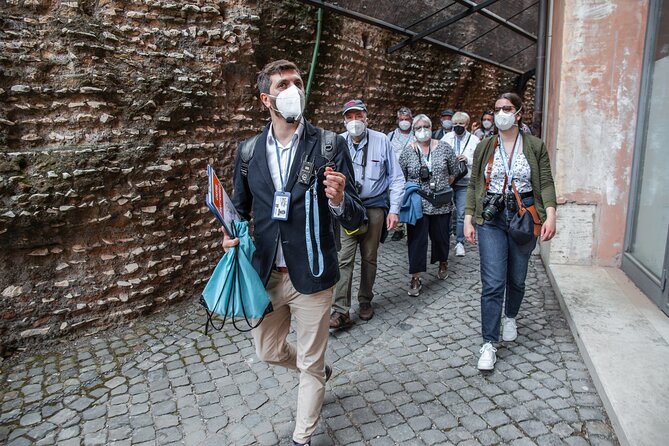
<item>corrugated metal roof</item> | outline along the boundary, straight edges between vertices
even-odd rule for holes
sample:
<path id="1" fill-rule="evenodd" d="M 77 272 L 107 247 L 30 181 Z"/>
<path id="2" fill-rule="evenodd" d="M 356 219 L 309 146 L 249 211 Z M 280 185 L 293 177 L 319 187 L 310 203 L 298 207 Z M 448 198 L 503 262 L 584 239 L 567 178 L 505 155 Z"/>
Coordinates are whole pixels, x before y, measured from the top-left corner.
<path id="1" fill-rule="evenodd" d="M 539 0 L 498 0 L 478 11 L 467 15 L 471 8 L 485 3 L 489 3 L 493 0 L 446 0 L 442 1 L 430 0 L 408 0 L 404 1 L 386 0 L 363 1 L 359 0 L 340 0 L 336 1 L 302 0 L 308 3 L 343 13 L 368 17 L 383 23 L 378 24 L 398 32 L 397 44 L 461 16 L 465 16 L 458 20 L 427 35 L 425 40 L 434 44 L 439 44 L 486 62 L 499 64 L 503 67 L 519 73 L 524 73 L 534 69 L 536 65 L 536 37 L 538 25 Z M 396 51 L 407 51 L 408 45 Z"/>

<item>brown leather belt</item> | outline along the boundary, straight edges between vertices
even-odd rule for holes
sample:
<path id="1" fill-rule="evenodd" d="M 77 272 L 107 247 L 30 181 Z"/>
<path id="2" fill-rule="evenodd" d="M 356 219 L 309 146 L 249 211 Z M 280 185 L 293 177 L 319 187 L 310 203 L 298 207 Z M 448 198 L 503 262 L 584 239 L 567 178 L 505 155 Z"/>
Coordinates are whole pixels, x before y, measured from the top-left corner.
<path id="1" fill-rule="evenodd" d="M 274 269 L 279 272 L 282 273 L 288 273 L 288 269 L 287 267 L 279 266 L 275 266 Z"/>

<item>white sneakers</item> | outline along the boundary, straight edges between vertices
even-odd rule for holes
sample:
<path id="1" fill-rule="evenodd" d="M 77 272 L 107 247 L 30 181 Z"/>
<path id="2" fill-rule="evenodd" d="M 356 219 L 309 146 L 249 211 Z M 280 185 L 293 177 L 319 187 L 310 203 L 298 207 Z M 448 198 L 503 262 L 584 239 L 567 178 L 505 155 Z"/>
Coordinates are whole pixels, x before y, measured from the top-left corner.
<path id="1" fill-rule="evenodd" d="M 502 340 L 508 342 L 516 340 L 517 336 L 517 327 L 516 322 L 514 318 L 509 318 L 505 316 L 502 320 Z"/>
<path id="2" fill-rule="evenodd" d="M 456 256 L 461 257 L 465 256 L 465 249 L 463 244 L 461 243 L 457 243 L 455 247 L 455 254 Z"/>
<path id="3" fill-rule="evenodd" d="M 493 370 L 496 362 L 496 350 L 490 342 L 486 342 L 480 350 L 481 355 L 478 361 L 478 369 L 482 371 L 488 371 Z"/>

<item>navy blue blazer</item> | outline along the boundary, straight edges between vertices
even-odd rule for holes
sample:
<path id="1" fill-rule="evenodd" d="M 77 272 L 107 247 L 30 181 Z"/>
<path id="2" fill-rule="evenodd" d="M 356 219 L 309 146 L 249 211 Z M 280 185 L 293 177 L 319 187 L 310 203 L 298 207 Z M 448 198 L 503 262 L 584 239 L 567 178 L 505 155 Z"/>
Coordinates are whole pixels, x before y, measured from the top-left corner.
<path id="1" fill-rule="evenodd" d="M 341 216 L 336 217 L 330 208 L 324 192 L 323 177 L 324 169 L 318 169 L 328 162 L 321 154 L 321 130 L 305 121 L 304 133 L 298 145 L 285 189 L 292 194 L 288 221 L 272 220 L 271 216 L 275 190 L 268 165 L 266 145 L 269 124 L 257 140 L 252 157 L 248 164 L 248 176 L 241 175 L 240 151 L 238 147 L 235 165 L 233 203 L 240 215 L 247 220 L 253 219 L 255 245 L 256 249 L 252 263 L 266 287 L 273 269 L 278 244 L 280 239 L 291 281 L 296 290 L 303 294 L 312 294 L 334 286 L 340 277 L 332 221 L 335 217 L 344 228 L 353 230 L 361 226 L 365 217 L 365 211 L 354 187 L 352 163 L 345 140 L 337 134 L 336 140 L 335 169 L 347 176 L 344 197 L 344 209 Z M 307 251 L 305 194 L 309 187 L 296 181 L 304 159 L 314 162 L 319 177 L 311 181 L 318 181 L 317 193 L 319 210 L 321 248 L 323 255 L 323 271 L 320 277 L 314 277 L 309 266 Z M 313 269 L 317 273 L 317 248 L 314 237 L 313 215 L 310 220 L 314 262 Z"/>

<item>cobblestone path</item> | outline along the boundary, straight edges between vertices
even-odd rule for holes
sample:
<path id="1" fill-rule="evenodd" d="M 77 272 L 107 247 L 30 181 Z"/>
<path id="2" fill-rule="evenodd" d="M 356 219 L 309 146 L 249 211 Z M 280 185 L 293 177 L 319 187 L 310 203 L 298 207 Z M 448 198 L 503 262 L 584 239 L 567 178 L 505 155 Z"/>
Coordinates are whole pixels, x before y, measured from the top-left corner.
<path id="1" fill-rule="evenodd" d="M 349 330 L 331 335 L 327 360 L 334 365 L 334 375 L 328 384 L 322 416 L 312 445 L 533 445 L 600 445 L 619 444 L 540 261 L 534 256 L 529 272 L 527 297 L 520 311 L 518 340 L 499 347 L 495 372 L 482 375 L 476 368 L 480 345 L 478 257 L 471 249 L 464 258 L 451 257 L 449 278 L 438 282 L 434 264 L 424 277 L 423 293 L 417 298 L 407 297 L 407 255 L 405 242 L 387 242 L 381 250 L 375 301 L 376 315 L 370 322 L 357 321 Z M 49 346 L 48 350 L 21 353 L 3 362 L 0 380 L 0 445 L 259 445 L 290 444 L 297 389 L 297 375 L 284 369 L 269 367 L 256 359 L 250 335 L 236 332 L 232 327 L 204 336 L 204 313 L 198 307 L 194 289 L 193 302 L 135 322 L 129 326 Z"/>

